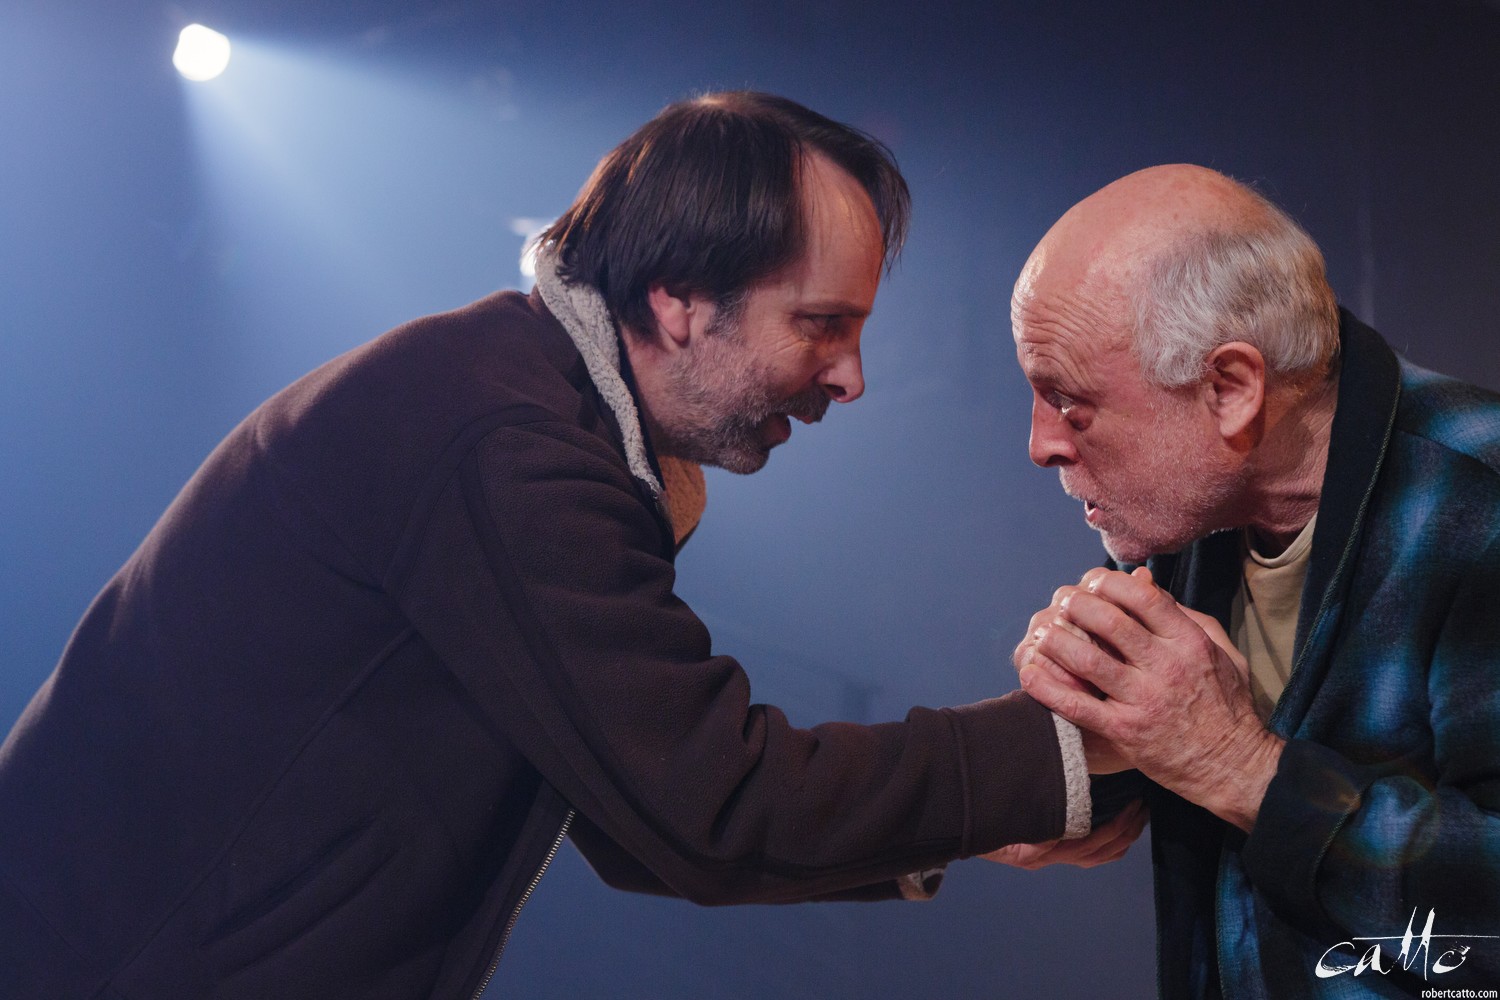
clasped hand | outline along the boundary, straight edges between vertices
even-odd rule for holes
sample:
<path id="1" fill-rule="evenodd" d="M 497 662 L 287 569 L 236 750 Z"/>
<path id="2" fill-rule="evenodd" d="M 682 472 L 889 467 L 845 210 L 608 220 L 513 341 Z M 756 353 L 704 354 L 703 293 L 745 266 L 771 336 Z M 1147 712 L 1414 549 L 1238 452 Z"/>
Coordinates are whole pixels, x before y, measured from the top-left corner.
<path id="1" fill-rule="evenodd" d="M 1134 767 L 1158 783 L 1248 831 L 1252 826 L 1280 755 L 1282 741 L 1264 728 L 1255 712 L 1248 685 L 1246 664 L 1215 619 L 1179 605 L 1142 567 L 1132 574 L 1102 569 L 1091 570 L 1077 585 L 1058 589 L 1049 607 L 1033 616 L 1028 633 L 1012 655 L 1024 689 L 1038 701 L 1081 728 L 1091 771 L 1099 774 Z"/>

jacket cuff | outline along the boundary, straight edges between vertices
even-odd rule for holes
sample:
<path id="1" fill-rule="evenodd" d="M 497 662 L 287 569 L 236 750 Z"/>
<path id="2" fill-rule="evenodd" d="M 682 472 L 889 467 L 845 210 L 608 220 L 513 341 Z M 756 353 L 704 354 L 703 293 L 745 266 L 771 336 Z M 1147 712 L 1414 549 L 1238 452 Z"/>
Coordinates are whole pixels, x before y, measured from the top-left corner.
<path id="1" fill-rule="evenodd" d="M 989 852 L 1011 843 L 1034 843 L 1061 838 L 1067 821 L 1068 790 L 1057 730 L 1050 711 L 1020 690 L 999 698 L 944 710 L 954 724 L 959 742 L 964 793 L 964 825 L 960 855 L 965 857 Z"/>
<path id="2" fill-rule="evenodd" d="M 1088 835 L 1092 827 L 1092 802 L 1090 780 L 1080 732 L 1076 725 L 1052 712 L 1052 718 L 1058 741 L 1065 781 L 1066 797 L 1066 809 L 1063 839 L 1078 839 Z"/>
<path id="3" fill-rule="evenodd" d="M 1269 785 L 1254 826 L 1243 847 L 1242 858 L 1248 877 L 1275 910 L 1282 913 L 1316 914 L 1322 919 L 1327 919 L 1316 893 L 1317 871 L 1335 836 L 1348 817 L 1360 807 L 1363 789 L 1369 784 L 1370 776 L 1336 752 L 1307 740 L 1291 740 L 1285 744 L 1275 776 Z"/>

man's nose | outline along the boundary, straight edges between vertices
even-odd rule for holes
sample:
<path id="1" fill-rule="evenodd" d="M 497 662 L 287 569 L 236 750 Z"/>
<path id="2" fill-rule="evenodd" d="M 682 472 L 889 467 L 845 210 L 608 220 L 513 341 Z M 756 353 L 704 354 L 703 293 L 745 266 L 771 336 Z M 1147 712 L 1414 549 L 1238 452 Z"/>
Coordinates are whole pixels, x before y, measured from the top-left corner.
<path id="1" fill-rule="evenodd" d="M 1033 463 L 1041 467 L 1068 465 L 1077 461 L 1077 455 L 1072 438 L 1072 429 L 1063 416 L 1038 398 L 1033 401 L 1029 442 L 1029 455 Z"/>
<path id="2" fill-rule="evenodd" d="M 860 350 L 857 342 L 850 347 L 839 351 L 818 376 L 817 381 L 834 402 L 847 403 L 856 400 L 863 394 L 864 388 Z"/>

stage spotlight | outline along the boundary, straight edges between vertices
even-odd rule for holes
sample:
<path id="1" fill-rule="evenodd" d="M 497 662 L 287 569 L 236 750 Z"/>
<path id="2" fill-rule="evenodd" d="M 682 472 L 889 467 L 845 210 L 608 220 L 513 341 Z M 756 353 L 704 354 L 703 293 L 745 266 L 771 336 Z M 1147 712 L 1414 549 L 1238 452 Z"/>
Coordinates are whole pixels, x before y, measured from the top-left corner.
<path id="1" fill-rule="evenodd" d="M 181 31 L 178 44 L 173 55 L 173 64 L 186 79 L 199 82 L 210 80 L 220 75 L 227 67 L 230 57 L 230 43 L 225 35 L 198 24 L 191 24 Z"/>
<path id="2" fill-rule="evenodd" d="M 523 238 L 524 242 L 519 267 L 523 286 L 535 280 L 536 274 L 535 268 L 537 247 L 531 242 L 553 221 L 549 219 L 523 218 L 512 218 L 510 226 L 512 232 Z"/>

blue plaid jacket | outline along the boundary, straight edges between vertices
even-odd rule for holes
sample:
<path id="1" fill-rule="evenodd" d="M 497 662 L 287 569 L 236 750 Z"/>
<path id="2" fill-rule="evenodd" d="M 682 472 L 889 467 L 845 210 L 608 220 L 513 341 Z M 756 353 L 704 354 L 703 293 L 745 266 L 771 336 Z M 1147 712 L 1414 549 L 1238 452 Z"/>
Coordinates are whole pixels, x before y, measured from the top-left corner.
<path id="1" fill-rule="evenodd" d="M 1309 572 L 1301 602 L 1293 674 L 1267 725 L 1289 742 L 1249 837 L 1161 788 L 1151 787 L 1160 991 L 1163 998 L 1274 998 L 1419 997 L 1424 989 L 1500 989 L 1500 396 L 1400 361 L 1376 333 L 1344 312 L 1340 387 Z M 1237 535 L 1229 533 L 1202 538 L 1181 554 L 1151 561 L 1153 572 L 1182 602 L 1226 620 L 1240 574 Z"/>

